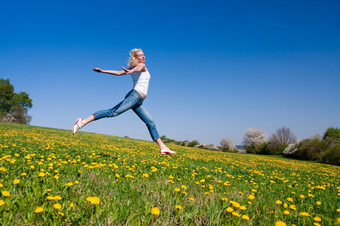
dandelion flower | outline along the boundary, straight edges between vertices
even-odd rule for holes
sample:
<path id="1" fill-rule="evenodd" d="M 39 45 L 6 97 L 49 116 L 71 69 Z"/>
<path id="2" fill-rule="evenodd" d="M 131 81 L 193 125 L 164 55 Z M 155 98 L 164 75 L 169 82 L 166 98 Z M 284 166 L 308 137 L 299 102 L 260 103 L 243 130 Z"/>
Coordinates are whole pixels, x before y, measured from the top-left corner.
<path id="1" fill-rule="evenodd" d="M 186 189 L 188 188 L 184 185 L 181 185 L 181 188 Z"/>
<path id="2" fill-rule="evenodd" d="M 246 208 L 243 204 L 243 206 L 240 206 L 241 211 L 242 210 L 246 210 Z"/>
<path id="3" fill-rule="evenodd" d="M 227 198 L 223 197 L 221 200 L 224 202 L 225 201 L 227 201 Z"/>
<path id="4" fill-rule="evenodd" d="M 63 216 L 64 216 L 64 213 L 60 212 L 58 212 L 58 215 Z"/>
<path id="5" fill-rule="evenodd" d="M 69 187 L 73 186 L 74 184 L 72 182 L 68 182 L 67 185 Z"/>
<path id="6" fill-rule="evenodd" d="M 10 196 L 10 192 L 8 191 L 2 191 L 2 196 L 9 197 Z"/>
<path id="7" fill-rule="evenodd" d="M 181 210 L 182 208 L 182 206 L 181 205 L 177 205 L 175 206 L 176 208 L 177 209 Z"/>
<path id="8" fill-rule="evenodd" d="M 39 177 L 43 177 L 47 175 L 46 174 L 42 172 L 41 171 L 38 175 Z"/>
<path id="9" fill-rule="evenodd" d="M 248 199 L 252 200 L 256 198 L 255 197 L 254 195 L 250 195 L 249 194 Z"/>
<path id="10" fill-rule="evenodd" d="M 287 201 L 292 202 L 293 202 L 293 199 L 291 198 L 287 198 Z"/>
<path id="11" fill-rule="evenodd" d="M 160 211 L 158 207 L 153 207 L 151 210 L 151 214 L 156 215 L 160 215 Z"/>
<path id="12" fill-rule="evenodd" d="M 193 201 L 196 200 L 192 197 L 190 197 L 189 200 Z"/>
<path id="13" fill-rule="evenodd" d="M 279 221 L 275 223 L 275 226 L 286 226 L 286 223 L 282 221 Z"/>
<path id="14" fill-rule="evenodd" d="M 304 195 L 300 195 L 300 198 L 303 199 L 306 197 Z"/>
<path id="15" fill-rule="evenodd" d="M 181 190 L 178 188 L 173 189 L 177 192 L 179 192 Z"/>
<path id="16" fill-rule="evenodd" d="M 70 203 L 70 207 L 73 208 L 74 208 L 74 204 L 72 203 Z"/>
<path id="17" fill-rule="evenodd" d="M 0 206 L 2 206 L 6 203 L 4 201 L 0 199 Z"/>
<path id="18" fill-rule="evenodd" d="M 98 197 L 88 197 L 86 200 L 90 202 L 92 204 L 99 204 L 100 201 Z"/>
<path id="19" fill-rule="evenodd" d="M 249 216 L 247 215 L 242 215 L 242 219 L 245 220 L 249 220 Z"/>
<path id="20" fill-rule="evenodd" d="M 229 207 L 225 210 L 229 213 L 230 213 L 234 211 L 233 208 Z"/>
<path id="21" fill-rule="evenodd" d="M 321 222 L 321 218 L 317 216 L 313 218 L 315 220 L 313 221 L 320 222 Z"/>
<path id="22" fill-rule="evenodd" d="M 232 215 L 238 217 L 239 217 L 239 214 L 236 212 L 232 212 Z"/>
<path id="23" fill-rule="evenodd" d="M 57 203 L 52 206 L 56 209 L 61 209 L 61 205 L 58 203 Z"/>
<path id="24" fill-rule="evenodd" d="M 286 215 L 289 215 L 291 213 L 287 210 L 286 209 L 283 213 Z"/>
<path id="25" fill-rule="evenodd" d="M 306 212 L 302 212 L 301 214 L 300 212 L 300 215 L 305 216 L 310 216 L 310 214 Z"/>
<path id="26" fill-rule="evenodd" d="M 282 201 L 278 200 L 277 199 L 275 203 L 278 205 L 281 205 L 282 203 Z"/>
<path id="27" fill-rule="evenodd" d="M 321 205 L 321 202 L 319 201 L 316 202 L 317 205 Z"/>
<path id="28" fill-rule="evenodd" d="M 45 210 L 41 207 L 37 207 L 34 212 L 36 213 L 40 213 L 44 211 Z"/>

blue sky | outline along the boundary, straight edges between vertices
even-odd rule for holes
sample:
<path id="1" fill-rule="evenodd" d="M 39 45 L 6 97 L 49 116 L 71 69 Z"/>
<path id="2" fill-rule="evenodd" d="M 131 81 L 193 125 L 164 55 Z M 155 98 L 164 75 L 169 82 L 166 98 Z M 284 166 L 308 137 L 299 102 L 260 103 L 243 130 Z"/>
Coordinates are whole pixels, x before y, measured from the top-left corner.
<path id="1" fill-rule="evenodd" d="M 9 78 L 16 92 L 26 91 L 33 100 L 33 108 L 27 113 L 33 117 L 31 125 L 71 129 L 77 117 L 86 117 L 98 110 L 109 108 L 117 104 L 132 87 L 132 80 L 129 75 L 118 77 L 95 73 L 90 68 L 117 69 L 126 65 L 129 50 L 137 47 L 143 49 L 147 59 L 147 66 L 151 74 L 151 78 L 148 96 L 144 103 L 154 119 L 160 134 L 178 140 L 197 140 L 201 143 L 211 143 L 218 145 L 222 138 L 232 139 L 237 144 L 241 144 L 247 128 L 260 128 L 270 135 L 282 126 L 289 127 L 299 140 L 318 134 L 322 135 L 329 126 L 340 127 L 340 28 L 340 1 L 272 1 L 268 0 L 250 1 L 241 0 L 207 1 L 51 1 L 13 1 L 0 2 L 0 78 Z M 146 127 L 133 112 L 129 111 L 116 118 L 99 120 L 85 127 L 84 131 L 151 140 Z"/>

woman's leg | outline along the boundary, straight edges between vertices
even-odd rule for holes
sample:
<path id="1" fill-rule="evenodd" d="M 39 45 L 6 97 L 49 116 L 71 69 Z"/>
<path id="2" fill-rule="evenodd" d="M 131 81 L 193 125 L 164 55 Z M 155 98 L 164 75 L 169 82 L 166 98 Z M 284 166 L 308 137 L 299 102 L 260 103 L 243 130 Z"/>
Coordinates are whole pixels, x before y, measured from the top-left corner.
<path id="1" fill-rule="evenodd" d="M 151 116 L 144 106 L 142 105 L 139 106 L 135 108 L 132 108 L 133 110 L 146 125 L 152 138 L 158 145 L 161 151 L 161 154 L 174 154 L 177 152 L 172 151 L 168 148 L 166 146 L 162 141 L 160 138 L 156 128 L 156 126 Z"/>
<path id="2" fill-rule="evenodd" d="M 99 111 L 90 116 L 85 119 L 78 119 L 74 126 L 73 130 L 73 134 L 78 130 L 83 127 L 87 124 L 95 120 L 97 120 L 103 118 L 111 117 L 115 117 L 119 115 L 137 105 L 141 104 L 142 100 L 141 102 L 140 95 L 139 96 L 132 90 L 125 97 L 125 99 L 114 107 L 110 109 L 104 110 Z"/>

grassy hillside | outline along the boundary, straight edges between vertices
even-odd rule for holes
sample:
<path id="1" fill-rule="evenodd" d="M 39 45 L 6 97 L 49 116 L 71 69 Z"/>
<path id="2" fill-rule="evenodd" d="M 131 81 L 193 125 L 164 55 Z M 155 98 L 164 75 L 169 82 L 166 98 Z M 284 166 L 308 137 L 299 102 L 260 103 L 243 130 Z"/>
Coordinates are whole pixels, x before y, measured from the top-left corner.
<path id="1" fill-rule="evenodd" d="M 268 225 L 293 225 L 333 225 L 340 222 L 340 167 L 286 159 L 279 157 L 215 152 L 179 146 L 170 146 L 178 154 L 170 156 L 160 155 L 155 143 L 111 136 L 79 132 L 75 136 L 71 136 L 71 131 L 12 124 L 0 123 L 0 221 L 6 225 L 21 224 L 36 224 L 40 225 L 53 224 L 139 224 L 143 225 L 158 224 L 176 224 L 193 225 L 200 224 Z"/>

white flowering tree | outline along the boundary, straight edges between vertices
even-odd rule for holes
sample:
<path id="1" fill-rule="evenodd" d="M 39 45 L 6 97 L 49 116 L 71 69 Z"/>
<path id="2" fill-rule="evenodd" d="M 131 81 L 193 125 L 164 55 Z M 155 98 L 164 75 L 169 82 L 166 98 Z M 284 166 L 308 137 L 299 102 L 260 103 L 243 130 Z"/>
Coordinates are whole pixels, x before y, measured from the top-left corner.
<path id="1" fill-rule="evenodd" d="M 249 128 L 248 130 L 247 128 L 245 135 L 243 139 L 243 146 L 244 146 L 246 150 L 253 148 L 265 142 L 266 142 L 266 140 L 267 136 L 263 130 L 259 129 L 257 129 Z"/>
<path id="2" fill-rule="evenodd" d="M 223 151 L 225 150 L 228 151 L 232 151 L 236 149 L 236 147 L 233 141 L 232 140 L 227 138 L 223 138 L 220 143 L 220 146 Z"/>

